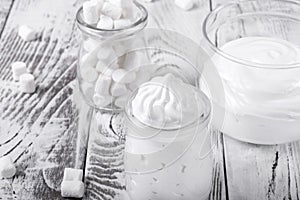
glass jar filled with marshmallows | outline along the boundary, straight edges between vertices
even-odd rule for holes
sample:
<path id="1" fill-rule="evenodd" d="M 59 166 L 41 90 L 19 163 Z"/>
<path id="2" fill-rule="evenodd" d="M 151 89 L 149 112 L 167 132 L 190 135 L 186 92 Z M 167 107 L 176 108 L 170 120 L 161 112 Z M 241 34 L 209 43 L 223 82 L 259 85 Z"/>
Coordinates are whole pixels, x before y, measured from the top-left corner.
<path id="1" fill-rule="evenodd" d="M 85 2 L 77 14 L 77 24 L 82 33 L 82 41 L 79 56 L 79 62 L 77 70 L 77 76 L 79 83 L 80 90 L 87 103 L 91 106 L 104 110 L 122 110 L 125 100 L 129 93 L 135 89 L 137 80 L 138 67 L 149 58 L 141 53 L 126 55 L 130 50 L 145 45 L 142 37 L 136 36 L 140 31 L 144 29 L 147 23 L 148 14 L 145 8 L 139 3 L 131 1 L 101 1 L 94 0 Z"/>

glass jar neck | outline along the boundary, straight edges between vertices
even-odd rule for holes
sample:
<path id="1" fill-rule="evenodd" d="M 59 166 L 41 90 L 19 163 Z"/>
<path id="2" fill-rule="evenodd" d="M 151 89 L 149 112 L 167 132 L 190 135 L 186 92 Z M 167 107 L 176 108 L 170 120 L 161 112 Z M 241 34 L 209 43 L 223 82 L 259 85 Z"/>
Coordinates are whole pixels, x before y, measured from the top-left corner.
<path id="1" fill-rule="evenodd" d="M 134 2 L 135 7 L 136 5 L 137 11 L 137 17 L 133 23 L 123 28 L 115 29 L 101 29 L 86 23 L 83 19 L 83 8 L 81 7 L 78 11 L 76 15 L 76 19 L 78 28 L 80 29 L 82 33 L 90 37 L 94 38 L 98 40 L 119 39 L 129 37 L 136 34 L 145 28 L 147 24 L 148 20 L 148 13 L 145 7 L 139 3 L 135 1 Z"/>

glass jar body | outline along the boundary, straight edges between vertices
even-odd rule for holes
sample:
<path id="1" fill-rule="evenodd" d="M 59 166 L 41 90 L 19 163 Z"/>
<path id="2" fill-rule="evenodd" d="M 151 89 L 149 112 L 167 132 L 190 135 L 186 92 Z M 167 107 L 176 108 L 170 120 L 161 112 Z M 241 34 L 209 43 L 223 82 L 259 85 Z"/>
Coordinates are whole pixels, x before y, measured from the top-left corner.
<path id="1" fill-rule="evenodd" d="M 211 68 L 216 68 L 217 73 L 214 79 L 219 79 L 222 86 L 215 90 L 220 94 L 214 96 L 218 98 L 212 98 L 216 115 L 222 115 L 224 119 L 223 123 L 218 127 L 222 132 L 240 140 L 253 143 L 264 144 L 275 144 L 288 142 L 299 140 L 300 120 L 299 103 L 300 98 L 299 93 L 300 89 L 299 84 L 300 68 L 300 52 L 299 48 L 300 40 L 296 38 L 300 31 L 300 4 L 293 1 L 259 1 L 253 0 L 226 4 L 218 8 L 208 15 L 203 26 L 204 36 L 203 43 L 208 51 L 211 59 L 206 64 L 206 69 Z M 228 46 L 234 42 L 243 40 L 246 47 L 234 52 L 233 48 Z M 255 48 L 248 44 L 253 43 L 266 43 L 263 50 L 259 53 L 259 48 Z M 265 61 L 265 52 L 271 59 Z M 258 56 L 250 56 L 254 54 Z"/>

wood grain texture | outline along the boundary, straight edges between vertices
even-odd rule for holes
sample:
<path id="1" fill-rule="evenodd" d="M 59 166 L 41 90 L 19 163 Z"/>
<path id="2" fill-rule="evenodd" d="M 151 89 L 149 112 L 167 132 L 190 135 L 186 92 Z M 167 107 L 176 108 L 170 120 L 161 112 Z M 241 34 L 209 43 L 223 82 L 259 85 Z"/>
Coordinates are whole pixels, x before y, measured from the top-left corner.
<path id="1" fill-rule="evenodd" d="M 9 155 L 17 165 L 17 174 L 13 179 L 0 179 L 0 199 L 32 199 L 61 199 L 60 192 L 60 185 L 64 166 L 74 167 L 76 160 L 78 113 L 72 99 L 74 84 L 78 38 L 74 30 L 74 17 L 77 8 L 80 3 L 76 1 L 31 1 L 15 0 L 11 6 L 8 1 L 0 6 L 10 15 L 1 18 L 3 30 L 0 42 L 0 82 L 0 156 Z M 11 77 L 10 64 L 14 61 L 23 61 L 27 63 L 29 71 L 35 76 L 38 87 L 34 94 L 23 94 L 19 92 Z M 38 31 L 40 35 L 38 40 L 30 43 L 22 41 L 17 34 L 17 27 L 21 24 L 28 24 Z"/>

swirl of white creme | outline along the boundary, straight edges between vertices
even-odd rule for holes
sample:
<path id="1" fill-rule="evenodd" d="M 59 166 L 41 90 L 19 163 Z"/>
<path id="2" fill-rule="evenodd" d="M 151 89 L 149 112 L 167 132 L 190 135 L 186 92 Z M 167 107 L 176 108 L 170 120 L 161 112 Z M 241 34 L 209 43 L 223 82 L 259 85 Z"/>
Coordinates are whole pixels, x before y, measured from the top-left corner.
<path id="1" fill-rule="evenodd" d="M 152 80 L 141 85 L 131 103 L 132 111 L 133 116 L 137 118 L 141 122 L 151 127 L 158 128 L 179 128 L 187 125 L 194 122 L 201 115 L 200 113 L 204 111 L 203 105 L 199 99 L 199 93 L 196 88 L 191 85 L 185 83 L 180 79 L 169 73 L 163 76 L 154 77 Z"/>

